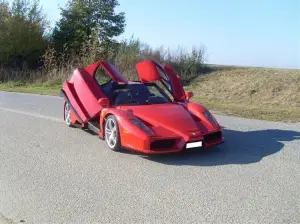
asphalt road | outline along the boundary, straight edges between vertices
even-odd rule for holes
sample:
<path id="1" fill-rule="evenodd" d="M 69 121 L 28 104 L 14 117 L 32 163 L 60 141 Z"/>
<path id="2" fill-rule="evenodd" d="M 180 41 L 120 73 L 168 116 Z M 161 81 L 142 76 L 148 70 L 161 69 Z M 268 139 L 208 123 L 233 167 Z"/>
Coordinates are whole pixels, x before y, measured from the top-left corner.
<path id="1" fill-rule="evenodd" d="M 249 224 L 256 223 L 300 223 L 300 124 L 290 124 L 260 121 L 223 116 L 216 116 L 224 127 L 226 141 L 224 145 L 206 151 L 175 155 L 147 157 L 130 153 L 118 153 L 108 150 L 102 140 L 80 129 L 69 128 L 62 122 L 62 100 L 56 97 L 0 92 L 0 223 L 41 223 L 155 223 L 245 223 Z"/>

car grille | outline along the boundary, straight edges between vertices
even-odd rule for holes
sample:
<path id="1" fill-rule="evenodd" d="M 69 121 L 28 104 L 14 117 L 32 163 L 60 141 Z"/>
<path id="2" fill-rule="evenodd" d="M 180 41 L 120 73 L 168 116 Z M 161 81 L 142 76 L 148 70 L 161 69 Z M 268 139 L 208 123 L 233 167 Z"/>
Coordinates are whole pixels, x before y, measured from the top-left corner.
<path id="1" fill-rule="evenodd" d="M 156 140 L 152 142 L 151 141 L 150 149 L 153 150 L 165 149 L 170 148 L 175 145 L 176 139 L 167 139 L 165 140 Z"/>

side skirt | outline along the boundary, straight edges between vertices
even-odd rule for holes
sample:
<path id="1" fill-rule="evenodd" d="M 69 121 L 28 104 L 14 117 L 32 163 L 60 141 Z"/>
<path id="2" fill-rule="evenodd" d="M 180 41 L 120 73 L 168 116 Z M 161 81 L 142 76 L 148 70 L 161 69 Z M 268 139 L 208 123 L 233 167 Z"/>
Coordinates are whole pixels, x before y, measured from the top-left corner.
<path id="1" fill-rule="evenodd" d="M 96 134 L 99 134 L 100 130 L 99 122 L 97 121 L 91 121 L 87 122 L 87 128 Z"/>

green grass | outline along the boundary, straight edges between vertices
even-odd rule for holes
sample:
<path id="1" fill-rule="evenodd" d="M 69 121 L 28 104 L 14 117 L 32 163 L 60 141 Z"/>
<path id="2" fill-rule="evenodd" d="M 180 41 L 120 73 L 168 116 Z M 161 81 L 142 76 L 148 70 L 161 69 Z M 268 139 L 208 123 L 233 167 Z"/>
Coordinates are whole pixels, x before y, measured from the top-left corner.
<path id="1" fill-rule="evenodd" d="M 0 83 L 0 90 L 5 91 L 14 92 L 31 93 L 43 95 L 59 95 L 60 85 L 56 85 L 40 84 L 30 84 L 18 83 L 10 82 L 8 83 Z"/>

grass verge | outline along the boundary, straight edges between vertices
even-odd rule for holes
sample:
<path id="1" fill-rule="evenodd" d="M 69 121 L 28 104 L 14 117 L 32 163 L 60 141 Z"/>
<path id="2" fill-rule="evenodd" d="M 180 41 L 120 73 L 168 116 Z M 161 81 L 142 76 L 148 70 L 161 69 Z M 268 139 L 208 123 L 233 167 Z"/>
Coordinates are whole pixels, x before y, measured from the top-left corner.
<path id="1" fill-rule="evenodd" d="M 209 109 L 213 111 L 218 114 L 228 115 L 232 115 L 247 118 L 265 120 L 272 121 L 295 122 L 300 122 L 300 114 L 298 108 L 285 108 L 278 106 L 262 106 L 257 105 L 242 103 L 238 103 L 216 99 L 212 99 L 207 97 L 201 97 L 195 96 L 192 101 L 200 103 L 204 105 Z M 45 95 L 51 95 L 58 96 L 61 85 L 57 84 L 53 85 L 47 84 L 29 84 L 15 83 L 11 82 L 9 83 L 0 83 L 0 90 L 5 91 L 14 92 L 31 93 Z"/>
<path id="2" fill-rule="evenodd" d="M 7 83 L 0 83 L 0 90 L 5 91 L 12 92 L 31 93 L 43 95 L 59 95 L 59 93 L 61 86 L 59 85 L 38 84 L 28 84 L 20 83 L 11 82 Z"/>
<path id="3" fill-rule="evenodd" d="M 219 114 L 227 115 L 231 115 L 240 117 L 254 119 L 271 121 L 290 122 L 294 123 L 296 122 L 300 122 L 300 114 L 298 108 L 285 108 L 273 106 L 266 106 L 260 107 L 262 106 L 248 104 L 228 102 L 223 101 L 214 99 L 210 99 L 203 97 L 196 97 L 191 100 L 200 103 L 204 105 L 209 109 Z"/>

